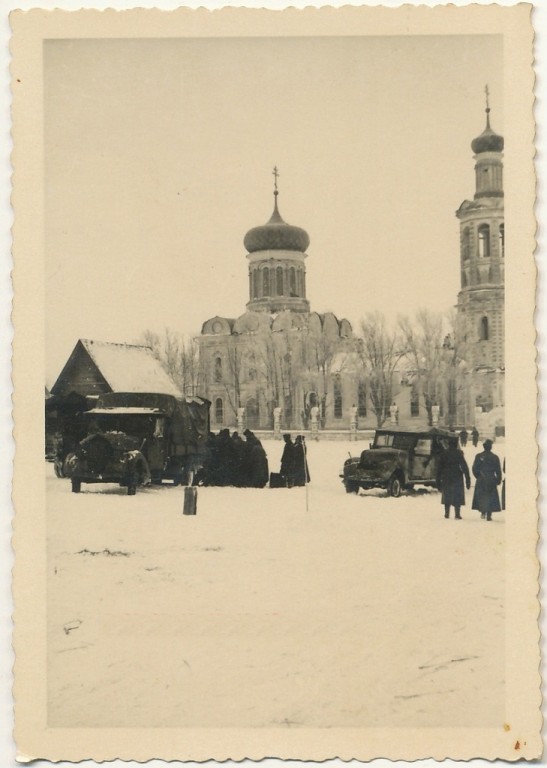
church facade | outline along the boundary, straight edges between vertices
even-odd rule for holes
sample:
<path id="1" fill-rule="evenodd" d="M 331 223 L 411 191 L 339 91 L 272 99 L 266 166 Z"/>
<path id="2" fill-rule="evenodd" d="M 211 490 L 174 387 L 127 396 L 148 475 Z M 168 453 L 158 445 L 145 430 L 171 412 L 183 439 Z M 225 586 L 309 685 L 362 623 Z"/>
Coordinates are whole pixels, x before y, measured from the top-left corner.
<path id="1" fill-rule="evenodd" d="M 459 419 L 461 423 L 482 425 L 484 431 L 502 431 L 504 427 L 504 381 L 505 365 L 504 342 L 505 329 L 504 318 L 504 272 L 505 248 L 503 170 L 503 159 L 504 138 L 493 131 L 490 124 L 490 109 L 487 88 L 486 128 L 471 144 L 475 162 L 475 192 L 473 200 L 464 200 L 456 214 L 460 224 L 460 264 L 461 286 L 457 303 L 457 335 L 458 355 L 465 363 L 461 375 L 461 389 L 464 395 L 460 404 Z"/>
<path id="2" fill-rule="evenodd" d="M 285 223 L 279 212 L 276 174 L 273 214 L 266 224 L 252 228 L 244 237 L 248 263 L 249 299 L 244 313 L 239 318 L 213 317 L 204 322 L 199 338 L 200 366 L 199 390 L 212 402 L 211 421 L 213 428 L 236 425 L 238 409 L 245 408 L 245 424 L 252 429 L 269 429 L 273 428 L 274 410 L 279 409 L 282 429 L 308 428 L 313 407 L 318 409 L 320 427 L 325 428 L 348 427 L 351 407 L 360 405 L 361 418 L 366 418 L 366 394 L 363 383 L 359 383 L 359 368 L 356 342 L 350 322 L 329 313 L 320 314 L 311 310 L 306 294 L 306 261 L 310 239 L 305 229 Z"/>

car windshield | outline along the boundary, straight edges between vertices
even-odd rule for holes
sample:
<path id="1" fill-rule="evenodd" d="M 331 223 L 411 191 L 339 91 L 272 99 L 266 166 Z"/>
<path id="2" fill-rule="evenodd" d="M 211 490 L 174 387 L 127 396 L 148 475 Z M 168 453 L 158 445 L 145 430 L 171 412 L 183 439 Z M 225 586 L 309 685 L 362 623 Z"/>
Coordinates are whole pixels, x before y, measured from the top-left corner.
<path id="1" fill-rule="evenodd" d="M 402 450 L 406 450 L 412 447 L 416 442 L 415 436 L 410 434 L 390 433 L 385 433 L 381 434 L 377 434 L 375 438 L 374 447 L 391 447 Z"/>

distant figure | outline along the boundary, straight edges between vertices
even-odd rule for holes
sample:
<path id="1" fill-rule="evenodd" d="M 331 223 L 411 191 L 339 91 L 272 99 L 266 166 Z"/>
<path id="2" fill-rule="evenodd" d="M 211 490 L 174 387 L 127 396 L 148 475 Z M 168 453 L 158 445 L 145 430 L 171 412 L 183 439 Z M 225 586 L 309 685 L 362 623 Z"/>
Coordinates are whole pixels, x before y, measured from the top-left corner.
<path id="1" fill-rule="evenodd" d="M 265 451 L 259 439 L 249 430 L 245 431 L 247 454 L 247 487 L 264 488 L 269 478 L 269 472 L 267 456 Z"/>
<path id="2" fill-rule="evenodd" d="M 355 431 L 357 430 L 358 418 L 358 410 L 354 403 L 351 408 L 350 411 L 350 429 L 351 431 Z"/>
<path id="3" fill-rule="evenodd" d="M 213 481 L 210 485 L 227 486 L 232 484 L 232 468 L 233 462 L 232 458 L 233 454 L 232 442 L 230 436 L 229 430 L 226 427 L 219 432 L 215 442 L 216 453 L 215 458 L 215 470 Z"/>
<path id="4" fill-rule="evenodd" d="M 470 488 L 470 473 L 462 451 L 458 447 L 458 437 L 450 437 L 448 447 L 441 455 L 439 459 L 436 478 L 437 486 L 442 492 L 441 502 L 444 506 L 446 519 L 450 517 L 450 507 L 454 505 L 455 519 L 462 519 L 460 513 L 461 506 L 465 506 L 464 477 L 467 490 Z"/>
<path id="5" fill-rule="evenodd" d="M 311 481 L 307 462 L 305 442 L 304 436 L 298 435 L 296 438 L 294 446 L 294 486 L 303 486 Z"/>
<path id="6" fill-rule="evenodd" d="M 398 422 L 398 408 L 395 402 L 389 407 L 391 423 L 393 424 L 397 424 Z"/>
<path id="7" fill-rule="evenodd" d="M 246 459 L 246 445 L 236 430 L 232 435 L 231 440 L 232 444 L 232 448 L 229 466 L 230 466 L 230 480 L 229 484 L 238 487 L 246 487 L 248 479 L 248 471 Z"/>
<path id="8" fill-rule="evenodd" d="M 460 441 L 462 448 L 466 447 L 468 439 L 468 433 L 466 429 L 465 428 L 460 431 L 459 435 Z"/>
<path id="9" fill-rule="evenodd" d="M 280 474 L 285 480 L 288 488 L 294 486 L 295 456 L 295 446 L 291 439 L 291 435 L 287 433 L 283 435 L 283 437 L 285 444 L 281 460 Z"/>
<path id="10" fill-rule="evenodd" d="M 476 427 L 477 426 L 473 426 L 471 434 L 472 438 L 472 442 L 474 447 L 477 447 L 479 439 L 479 433 Z"/>
<path id="11" fill-rule="evenodd" d="M 472 506 L 473 509 L 480 511 L 482 518 L 490 522 L 492 513 L 501 511 L 500 502 L 497 487 L 501 482 L 502 475 L 499 457 L 492 452 L 493 440 L 487 439 L 483 444 L 484 450 L 475 457 L 472 469 L 473 473 L 477 480 L 475 487 Z"/>

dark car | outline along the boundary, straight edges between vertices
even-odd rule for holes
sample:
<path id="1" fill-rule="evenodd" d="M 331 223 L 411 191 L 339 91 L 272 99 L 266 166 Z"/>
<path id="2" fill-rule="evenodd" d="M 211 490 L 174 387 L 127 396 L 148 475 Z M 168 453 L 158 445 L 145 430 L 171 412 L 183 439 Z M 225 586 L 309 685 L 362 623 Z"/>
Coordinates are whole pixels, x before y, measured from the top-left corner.
<path id="1" fill-rule="evenodd" d="M 346 459 L 341 475 L 347 493 L 358 493 L 359 489 L 386 488 L 390 496 L 399 497 L 403 489 L 410 489 L 416 484 L 435 487 L 437 467 L 439 456 L 448 446 L 448 440 L 454 433 L 435 428 L 424 431 L 395 429 L 380 429 L 376 431 L 373 444 L 358 457 Z"/>
<path id="2" fill-rule="evenodd" d="M 78 444 L 74 452 L 69 453 L 64 462 L 64 476 L 71 478 L 72 492 L 80 493 L 82 483 L 115 483 L 127 487 L 129 495 L 134 495 L 138 486 L 150 482 L 151 477 L 147 461 L 139 449 L 139 439 L 117 431 L 90 434 Z"/>

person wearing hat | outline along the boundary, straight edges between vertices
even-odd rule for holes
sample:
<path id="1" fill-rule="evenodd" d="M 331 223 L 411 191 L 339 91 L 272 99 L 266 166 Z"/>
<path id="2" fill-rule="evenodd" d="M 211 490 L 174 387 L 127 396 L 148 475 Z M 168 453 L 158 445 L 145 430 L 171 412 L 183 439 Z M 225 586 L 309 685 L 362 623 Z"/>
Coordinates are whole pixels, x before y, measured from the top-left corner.
<path id="1" fill-rule="evenodd" d="M 473 497 L 472 508 L 481 512 L 481 518 L 488 521 L 492 519 L 492 513 L 501 511 L 501 507 L 497 487 L 501 483 L 502 475 L 499 457 L 492 452 L 493 441 L 488 439 L 483 442 L 484 451 L 476 455 L 473 465 L 472 472 L 476 479 L 476 483 Z"/>
<path id="2" fill-rule="evenodd" d="M 293 487 L 295 478 L 294 479 L 295 469 L 295 446 L 289 433 L 283 434 L 283 439 L 285 443 L 281 460 L 280 473 L 289 488 Z"/>
<path id="3" fill-rule="evenodd" d="M 310 482 L 310 476 L 306 454 L 305 439 L 303 435 L 297 435 L 294 446 L 294 486 L 304 486 Z"/>
<path id="4" fill-rule="evenodd" d="M 450 507 L 454 505 L 455 519 L 461 519 L 460 510 L 465 504 L 464 477 L 466 488 L 470 489 L 470 478 L 469 469 L 462 450 L 458 449 L 458 437 L 449 437 L 449 447 L 442 453 L 439 459 L 436 478 L 437 486 L 442 492 L 441 502 L 444 506 L 446 519 L 450 517 Z"/>

